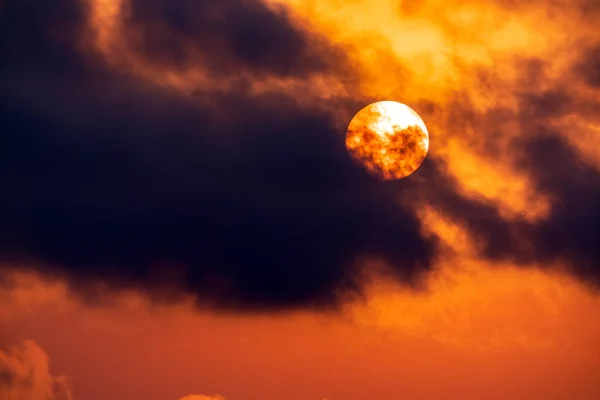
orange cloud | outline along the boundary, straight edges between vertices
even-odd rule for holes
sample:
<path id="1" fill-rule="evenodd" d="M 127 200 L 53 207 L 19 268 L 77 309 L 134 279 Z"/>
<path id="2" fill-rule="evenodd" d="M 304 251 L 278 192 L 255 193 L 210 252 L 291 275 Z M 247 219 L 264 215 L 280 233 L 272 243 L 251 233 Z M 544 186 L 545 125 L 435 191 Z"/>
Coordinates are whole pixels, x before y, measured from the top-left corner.
<path id="1" fill-rule="evenodd" d="M 56 377 L 51 375 L 49 369 L 49 357 L 34 341 L 26 340 L 19 345 L 10 347 L 5 351 L 0 351 L 0 399 L 5 400 L 73 400 L 69 379 L 63 376 Z"/>
<path id="2" fill-rule="evenodd" d="M 597 39 L 592 19 L 586 19 L 578 2 L 566 10 L 553 2 L 536 2 L 518 7 L 518 11 L 502 2 L 441 2 L 432 0 L 409 6 L 407 2 L 391 0 L 339 2 L 335 1 L 308 2 L 289 0 L 271 0 L 272 3 L 288 5 L 333 39 L 353 47 L 356 67 L 361 74 L 361 93 L 376 99 L 392 99 L 407 102 L 423 114 L 431 131 L 432 150 L 429 156 L 443 161 L 451 178 L 455 179 L 463 195 L 472 199 L 493 204 L 507 220 L 524 219 L 533 222 L 543 220 L 550 212 L 553 199 L 535 187 L 534 178 L 522 166 L 522 147 L 514 143 L 537 136 L 535 124 L 551 124 L 578 149 L 589 162 L 598 166 L 596 117 L 582 105 L 575 105 L 566 113 L 554 112 L 550 104 L 544 116 L 532 116 L 522 125 L 518 116 L 525 108 L 521 96 L 525 93 L 539 95 L 556 90 L 572 94 L 582 102 L 587 99 L 593 103 L 597 98 L 594 91 L 579 82 L 580 77 L 571 73 L 572 65 L 580 57 L 583 44 Z M 533 75 L 528 71 L 527 60 L 538 60 L 545 67 Z"/>

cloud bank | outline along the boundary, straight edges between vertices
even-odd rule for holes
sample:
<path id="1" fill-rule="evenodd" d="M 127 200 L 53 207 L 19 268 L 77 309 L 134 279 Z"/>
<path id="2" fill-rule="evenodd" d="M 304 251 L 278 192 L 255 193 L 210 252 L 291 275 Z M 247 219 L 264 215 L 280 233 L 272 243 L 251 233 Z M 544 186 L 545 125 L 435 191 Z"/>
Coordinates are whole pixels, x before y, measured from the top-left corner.
<path id="1" fill-rule="evenodd" d="M 10 269 L 27 265 L 49 275 L 64 278 L 89 298 L 110 289 L 140 289 L 161 300 L 194 294 L 203 305 L 239 309 L 269 309 L 334 306 L 346 296 L 360 294 L 362 259 L 384 261 L 401 280 L 412 282 L 429 269 L 441 246 L 439 237 L 424 234 L 422 212 L 426 206 L 468 230 L 482 258 L 540 265 L 561 262 L 588 283 L 599 282 L 598 253 L 595 243 L 600 183 L 593 131 L 598 128 L 597 65 L 600 39 L 589 33 L 587 15 L 597 11 L 587 2 L 559 17 L 576 26 L 581 46 L 558 40 L 557 49 L 527 50 L 526 42 L 536 43 L 536 36 L 521 37 L 510 50 L 495 39 L 505 27 L 491 26 L 485 51 L 469 53 L 458 45 L 454 55 L 445 55 L 436 71 L 458 71 L 453 84 L 439 85 L 436 73 L 422 79 L 419 74 L 426 70 L 420 55 L 409 63 L 410 49 L 384 41 L 367 45 L 326 34 L 323 21 L 308 22 L 301 8 L 246 0 L 208 1 L 134 1 L 70 0 L 29 2 L 6 0 L 0 10 L 0 35 L 13 39 L 0 42 L 4 59 L 0 67 L 0 177 L 4 185 L 0 206 L 0 258 Z M 432 133 L 430 156 L 410 180 L 381 184 L 351 162 L 343 145 L 348 118 L 378 93 L 414 103 Z M 458 14 L 442 14 L 421 50 L 435 52 L 437 36 L 464 44 L 469 33 L 456 27 Z M 369 65 L 383 65 L 407 78 L 403 87 L 383 91 L 380 82 L 398 82 L 383 72 L 377 81 Z M 523 10 L 518 24 L 533 24 L 537 3 Z M 408 18 L 430 12 L 425 6 L 403 11 Z M 556 20 L 547 20 L 542 30 L 557 37 Z M 505 3 L 488 4 L 500 15 L 508 12 Z M 553 51 L 563 51 L 556 58 L 544 58 Z M 472 12 L 482 12 L 475 4 L 466 4 Z M 364 54 L 374 52 L 377 63 Z M 351 38 L 352 25 L 344 32 Z"/>

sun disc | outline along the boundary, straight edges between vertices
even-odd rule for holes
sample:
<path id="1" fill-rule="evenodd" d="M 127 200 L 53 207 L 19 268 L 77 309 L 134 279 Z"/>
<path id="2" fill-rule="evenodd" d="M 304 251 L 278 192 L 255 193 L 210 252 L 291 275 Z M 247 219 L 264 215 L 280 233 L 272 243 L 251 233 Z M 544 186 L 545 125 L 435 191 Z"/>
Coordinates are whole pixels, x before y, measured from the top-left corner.
<path id="1" fill-rule="evenodd" d="M 357 113 L 349 124 L 346 136 L 346 147 L 352 159 L 362 165 L 371 173 L 381 179 L 386 180 L 400 179 L 409 176 L 418 169 L 426 157 L 429 147 L 429 133 L 421 117 L 411 108 L 401 103 L 393 101 L 381 101 L 366 106 Z"/>

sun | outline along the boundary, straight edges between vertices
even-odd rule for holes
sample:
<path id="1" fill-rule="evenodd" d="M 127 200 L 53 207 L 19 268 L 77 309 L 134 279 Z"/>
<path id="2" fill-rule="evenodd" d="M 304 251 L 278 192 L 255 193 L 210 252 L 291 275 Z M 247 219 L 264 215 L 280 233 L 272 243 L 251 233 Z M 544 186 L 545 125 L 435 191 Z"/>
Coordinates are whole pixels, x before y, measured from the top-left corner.
<path id="1" fill-rule="evenodd" d="M 349 124 L 346 136 L 346 147 L 352 159 L 365 167 L 370 173 L 383 180 L 394 180 L 404 178 L 410 175 L 420 167 L 426 157 L 429 147 L 429 136 L 428 131 L 421 117 L 412 109 L 406 105 L 393 101 L 380 101 L 369 105 L 360 110 L 354 117 Z"/>

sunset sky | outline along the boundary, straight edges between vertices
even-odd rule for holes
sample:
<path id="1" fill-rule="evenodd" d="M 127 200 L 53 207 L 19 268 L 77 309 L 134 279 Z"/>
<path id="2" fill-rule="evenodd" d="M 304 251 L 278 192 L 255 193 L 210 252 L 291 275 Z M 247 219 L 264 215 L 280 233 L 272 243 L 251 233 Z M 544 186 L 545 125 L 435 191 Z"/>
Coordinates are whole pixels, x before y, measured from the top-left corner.
<path id="1" fill-rule="evenodd" d="M 600 153 L 600 3 L 594 0 L 345 0 L 0 0 L 0 400 L 366 400 L 433 399 L 600 400 Z M 367 104 L 384 99 L 402 102 L 420 114 L 429 132 L 429 154 L 419 169 L 403 180 L 379 181 L 351 159 L 345 147 L 346 128 L 354 115 Z"/>

